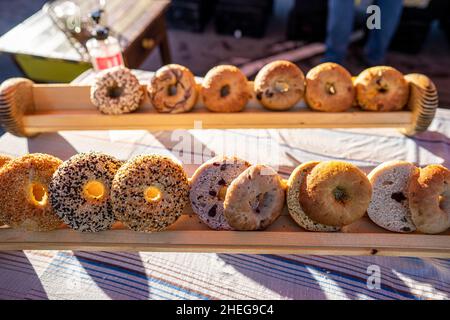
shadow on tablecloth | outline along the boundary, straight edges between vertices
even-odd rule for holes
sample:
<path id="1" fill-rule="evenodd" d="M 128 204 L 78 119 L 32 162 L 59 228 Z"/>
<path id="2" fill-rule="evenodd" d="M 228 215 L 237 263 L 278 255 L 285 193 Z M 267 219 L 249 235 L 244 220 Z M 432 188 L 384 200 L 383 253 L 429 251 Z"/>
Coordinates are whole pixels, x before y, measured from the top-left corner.
<path id="1" fill-rule="evenodd" d="M 219 258 L 239 272 L 262 286 L 284 297 L 291 299 L 450 299 L 450 260 L 433 259 L 378 257 L 325 256 L 287 255 L 246 255 L 218 254 Z M 369 288 L 367 283 L 369 275 L 368 268 L 379 267 L 380 275 L 380 288 Z"/>
<path id="2" fill-rule="evenodd" d="M 71 145 L 71 143 L 58 133 L 43 133 L 31 138 L 27 139 L 29 153 L 46 153 L 57 157 L 63 160 L 63 161 L 78 153 L 76 149 Z"/>
<path id="3" fill-rule="evenodd" d="M 36 270 L 40 268 L 41 261 L 36 261 L 34 266 L 23 251 L 2 251 L 0 254 L 0 300 L 23 299 L 38 299 L 43 300 L 48 298 Z"/>

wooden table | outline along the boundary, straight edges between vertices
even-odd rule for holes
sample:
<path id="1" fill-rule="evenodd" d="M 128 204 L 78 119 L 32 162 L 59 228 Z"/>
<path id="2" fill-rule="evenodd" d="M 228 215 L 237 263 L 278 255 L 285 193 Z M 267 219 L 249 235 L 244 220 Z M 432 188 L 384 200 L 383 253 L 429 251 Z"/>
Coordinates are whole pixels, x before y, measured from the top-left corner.
<path id="1" fill-rule="evenodd" d="M 28 78 L 41 82 L 69 82 L 91 66 L 88 57 L 82 57 L 72 45 L 65 35 L 53 22 L 43 9 L 9 31 L 0 38 L 0 52 L 9 53 Z M 137 68 L 155 48 L 159 47 L 161 57 L 163 64 L 168 64 L 171 60 L 165 21 L 165 13 L 171 2 L 167 0 L 108 0 L 106 4 L 108 23 L 113 29 L 123 37 L 123 53 L 127 66 L 131 68 Z"/>

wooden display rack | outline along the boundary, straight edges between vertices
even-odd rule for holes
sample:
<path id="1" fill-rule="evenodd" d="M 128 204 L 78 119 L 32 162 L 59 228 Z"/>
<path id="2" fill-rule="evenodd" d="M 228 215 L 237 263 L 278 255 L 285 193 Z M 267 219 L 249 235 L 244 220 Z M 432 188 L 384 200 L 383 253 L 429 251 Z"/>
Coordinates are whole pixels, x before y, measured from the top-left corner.
<path id="1" fill-rule="evenodd" d="M 288 111 L 276 112 L 263 109 L 253 96 L 243 113 L 212 113 L 205 109 L 200 101 L 192 112 L 180 114 L 158 114 L 152 107 L 147 96 L 138 112 L 117 116 L 110 116 L 99 113 L 89 100 L 90 86 L 78 85 L 35 84 L 29 80 L 18 78 L 7 80 L 0 87 L 0 121 L 6 130 L 15 135 L 29 137 L 42 132 L 54 132 L 62 130 L 173 129 L 192 128 L 195 121 L 202 121 L 202 128 L 320 128 L 389 127 L 398 128 L 409 135 L 426 130 L 433 120 L 438 103 L 437 91 L 433 83 L 425 75 L 411 74 L 406 76 L 411 88 L 407 110 L 398 112 L 370 112 L 355 110 L 339 113 L 326 113 L 311 111 L 302 103 Z M 110 250 L 196 252 L 327 254 L 332 255 L 375 255 L 437 257 L 450 258 L 450 230 L 440 235 L 408 234 L 393 233 L 378 227 L 365 217 L 336 233 L 308 232 L 297 226 L 285 210 L 281 217 L 266 230 L 254 232 L 224 231 L 209 230 L 188 207 L 186 211 L 167 231 L 152 233 L 142 233 L 129 230 L 119 223 L 115 224 L 112 230 L 95 233 L 81 233 L 64 227 L 50 232 L 29 232 L 0 226 L 0 250 L 49 249 L 84 250 Z"/>
<path id="2" fill-rule="evenodd" d="M 235 113 L 211 113 L 199 101 L 192 112 L 176 114 L 159 113 L 155 111 L 146 95 L 143 103 L 137 112 L 116 116 L 100 114 L 90 101 L 90 85 L 50 84 L 35 84 L 28 79 L 15 78 L 5 81 L 0 88 L 0 120 L 7 131 L 16 135 L 29 137 L 42 132 L 53 132 L 65 130 L 137 130 L 148 129 L 155 130 L 192 129 L 195 121 L 201 121 L 203 129 L 236 128 L 373 128 L 384 127 L 399 128 L 406 134 L 411 135 L 427 129 L 434 117 L 438 102 L 437 90 L 429 78 L 419 74 L 411 74 L 406 76 L 411 88 L 410 98 L 406 110 L 397 112 L 368 112 L 355 108 L 347 112 L 331 113 L 312 111 L 301 103 L 289 110 L 281 112 L 269 111 L 260 106 L 257 100 L 253 96 L 243 112 Z M 249 81 L 249 88 L 254 85 Z M 146 84 L 142 84 L 144 91 Z"/>
<path id="3" fill-rule="evenodd" d="M 310 254 L 333 255 L 371 255 L 433 257 L 450 258 L 450 230 L 442 234 L 436 235 L 428 235 L 416 233 L 402 234 L 387 231 L 373 224 L 368 217 L 364 217 L 358 221 L 344 228 L 339 232 L 308 232 L 298 226 L 288 214 L 286 208 L 280 217 L 264 231 L 216 231 L 210 229 L 198 219 L 189 208 L 177 221 L 165 231 L 151 233 L 137 232 L 129 230 L 120 223 L 116 223 L 111 230 L 94 233 L 84 233 L 65 228 L 47 232 L 29 232 L 0 226 L 0 250 L 81 250 L 187 252 L 242 253 L 261 254 Z"/>

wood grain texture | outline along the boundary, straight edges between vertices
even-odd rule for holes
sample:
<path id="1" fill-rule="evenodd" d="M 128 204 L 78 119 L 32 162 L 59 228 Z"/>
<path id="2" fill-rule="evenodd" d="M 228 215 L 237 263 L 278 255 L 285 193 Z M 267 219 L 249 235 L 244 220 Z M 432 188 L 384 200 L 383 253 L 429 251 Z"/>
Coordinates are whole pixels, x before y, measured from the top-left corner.
<path id="1" fill-rule="evenodd" d="M 137 112 L 118 116 L 111 116 L 100 114 L 92 104 L 89 98 L 90 87 L 86 85 L 34 85 L 33 94 L 36 108 L 35 112 L 24 116 L 23 123 L 28 133 L 51 132 L 62 130 L 114 130 L 151 129 L 155 130 L 188 129 L 193 128 L 196 121 L 202 121 L 202 128 L 317 128 L 388 127 L 402 128 L 410 126 L 412 121 L 412 111 L 407 111 L 384 113 L 367 112 L 354 109 L 348 112 L 338 113 L 325 113 L 313 111 L 307 108 L 304 103 L 300 103 L 290 110 L 283 112 L 268 111 L 261 106 L 253 96 L 244 111 L 239 113 L 212 113 L 207 110 L 200 99 L 192 112 L 180 114 L 168 114 L 158 113 L 153 109 L 147 96 Z M 249 81 L 249 88 L 254 85 Z"/>
<path id="2" fill-rule="evenodd" d="M 398 234 L 386 231 L 376 226 L 366 217 L 344 228 L 342 232 L 330 233 L 322 233 L 308 232 L 296 225 L 285 212 L 277 221 L 264 231 L 245 232 L 241 231 L 218 231 L 210 230 L 207 226 L 200 222 L 196 215 L 190 214 L 183 214 L 179 220 L 165 231 L 153 233 L 142 233 L 129 230 L 120 223 L 116 223 L 111 230 L 95 233 L 81 233 L 64 227 L 55 231 L 45 232 L 30 232 L 12 229 L 5 227 L 0 228 L 0 250 L 107 250 L 184 252 L 249 253 L 267 254 L 271 253 L 288 254 L 360 255 L 410 256 L 450 258 L 450 231 L 440 235 L 408 234 Z"/>

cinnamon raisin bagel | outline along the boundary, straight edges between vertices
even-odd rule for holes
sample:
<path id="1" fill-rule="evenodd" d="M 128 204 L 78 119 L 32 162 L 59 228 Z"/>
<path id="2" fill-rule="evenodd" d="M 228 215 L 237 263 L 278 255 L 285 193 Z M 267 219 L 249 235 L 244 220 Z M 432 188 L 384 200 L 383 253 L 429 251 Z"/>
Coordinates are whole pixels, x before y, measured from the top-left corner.
<path id="1" fill-rule="evenodd" d="M 409 203 L 412 219 L 417 229 L 423 233 L 434 234 L 443 232 L 450 227 L 450 170 L 440 165 L 430 165 L 419 170 L 411 178 L 409 186 Z"/>
<path id="2" fill-rule="evenodd" d="M 407 103 L 409 96 L 409 87 L 407 82 L 403 75 L 397 70 L 391 67 L 385 66 L 380 66 L 369 68 L 359 74 L 355 81 L 357 99 L 358 103 L 362 109 L 372 111 L 397 111 L 402 109 Z"/>
<path id="3" fill-rule="evenodd" d="M 194 106 L 197 100 L 197 92 L 195 78 L 191 71 L 186 67 L 176 64 L 169 64 L 157 70 L 148 87 L 148 91 L 152 105 L 158 112 L 167 113 L 180 113 L 190 111 Z"/>
<path id="4" fill-rule="evenodd" d="M 308 72 L 306 78 L 306 87 L 305 100 L 309 107 L 317 111 L 334 112 L 341 112 L 351 108 L 355 97 L 355 92 L 351 75 L 345 68 L 335 63 L 324 63 L 315 67 Z"/>
<path id="5" fill-rule="evenodd" d="M 213 112 L 238 112 L 243 110 L 251 96 L 250 91 L 249 93 L 247 78 L 237 67 L 229 65 L 221 65 L 213 68 L 207 73 L 202 83 L 200 94 L 207 109 Z"/>
<path id="6" fill-rule="evenodd" d="M 287 110 L 293 106 L 302 99 L 305 88 L 305 78 L 303 73 L 299 67 L 291 62 L 282 60 L 272 62 L 264 66 L 258 73 L 254 82 L 254 90 L 258 101 L 266 108 L 272 110 Z"/>
<path id="7" fill-rule="evenodd" d="M 370 203 L 372 192 L 371 184 L 365 174 L 357 167 L 349 163 L 338 161 L 326 161 L 318 164 L 313 168 L 307 177 L 306 188 L 301 190 L 300 197 L 301 204 L 306 214 L 313 220 L 325 225 L 338 227 L 348 225 L 361 218 L 365 213 Z"/>

